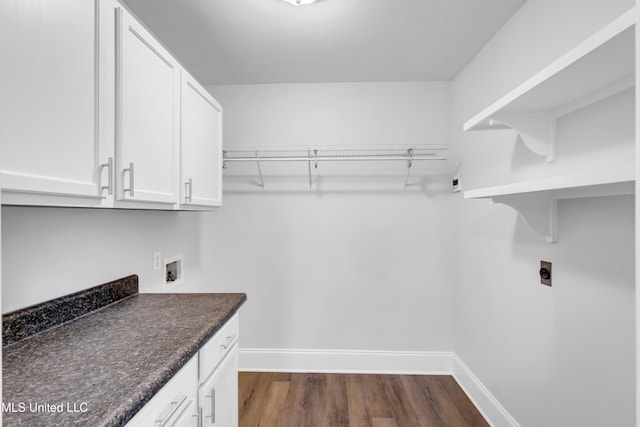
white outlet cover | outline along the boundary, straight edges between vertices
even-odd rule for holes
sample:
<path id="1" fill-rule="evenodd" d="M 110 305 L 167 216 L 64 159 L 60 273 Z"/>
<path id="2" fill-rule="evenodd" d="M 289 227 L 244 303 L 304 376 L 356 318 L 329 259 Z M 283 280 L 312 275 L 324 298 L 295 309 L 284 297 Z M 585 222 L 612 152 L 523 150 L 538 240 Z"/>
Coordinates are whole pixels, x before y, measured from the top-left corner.
<path id="1" fill-rule="evenodd" d="M 153 268 L 154 270 L 158 270 L 162 268 L 162 257 L 160 252 L 157 252 L 153 253 Z"/>
<path id="2" fill-rule="evenodd" d="M 453 192 L 459 192 L 461 191 L 460 186 L 460 176 L 458 175 L 452 177 L 452 188 Z"/>

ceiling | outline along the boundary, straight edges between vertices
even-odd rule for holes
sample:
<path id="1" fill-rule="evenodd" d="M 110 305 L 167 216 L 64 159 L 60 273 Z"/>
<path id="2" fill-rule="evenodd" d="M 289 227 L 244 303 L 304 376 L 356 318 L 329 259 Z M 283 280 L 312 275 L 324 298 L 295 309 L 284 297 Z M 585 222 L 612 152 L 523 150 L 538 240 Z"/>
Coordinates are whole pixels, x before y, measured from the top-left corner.
<path id="1" fill-rule="evenodd" d="M 279 0 L 123 0 L 127 5 L 203 84 L 420 81 L 437 80 L 452 80 L 526 0 L 320 0 L 311 5 L 296 7 Z"/>

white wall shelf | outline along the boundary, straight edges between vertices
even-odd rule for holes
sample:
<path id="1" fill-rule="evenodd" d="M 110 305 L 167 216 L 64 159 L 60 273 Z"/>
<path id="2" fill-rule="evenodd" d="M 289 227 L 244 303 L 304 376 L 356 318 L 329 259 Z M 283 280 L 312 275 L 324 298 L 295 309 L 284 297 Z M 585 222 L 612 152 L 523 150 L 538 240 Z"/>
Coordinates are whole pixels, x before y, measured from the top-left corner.
<path id="1" fill-rule="evenodd" d="M 464 131 L 512 128 L 517 132 L 524 143 L 532 152 L 545 157 L 547 161 L 555 161 L 555 122 L 557 118 L 618 93 L 635 85 L 635 62 L 634 27 L 636 14 L 635 9 L 623 15 L 590 37 L 570 51 L 540 71 L 500 99 L 489 106 L 464 124 Z"/>
<path id="2" fill-rule="evenodd" d="M 596 172 L 597 173 L 554 176 L 531 180 L 464 191 L 464 198 L 470 199 L 485 198 L 500 196 L 541 192 L 553 192 L 558 199 L 564 199 L 586 197 L 593 197 L 609 195 L 630 194 L 629 189 L 633 189 L 635 178 L 632 170 L 617 170 L 619 171 Z"/>
<path id="3" fill-rule="evenodd" d="M 560 117 L 603 100 L 635 86 L 635 34 L 636 10 L 632 9 L 586 39 L 576 47 L 547 66 L 500 99 L 489 106 L 464 124 L 464 131 L 503 129 L 514 129 L 526 147 L 534 153 L 545 157 L 548 162 L 554 161 L 556 154 L 556 120 Z M 475 189 L 463 192 L 466 199 L 487 198 L 493 203 L 505 204 L 516 210 L 525 223 L 549 242 L 557 241 L 557 201 L 561 199 L 629 194 L 635 194 L 635 172 L 632 166 L 602 164 L 591 167 L 583 173 L 548 177 Z"/>
<path id="4" fill-rule="evenodd" d="M 544 236 L 547 242 L 552 243 L 557 242 L 557 201 L 563 199 L 633 194 L 635 190 L 635 175 L 633 170 L 611 172 L 557 176 L 483 188 L 464 192 L 464 198 L 469 199 L 487 198 L 492 203 L 506 204 L 516 210 L 524 222 L 534 231 Z"/>

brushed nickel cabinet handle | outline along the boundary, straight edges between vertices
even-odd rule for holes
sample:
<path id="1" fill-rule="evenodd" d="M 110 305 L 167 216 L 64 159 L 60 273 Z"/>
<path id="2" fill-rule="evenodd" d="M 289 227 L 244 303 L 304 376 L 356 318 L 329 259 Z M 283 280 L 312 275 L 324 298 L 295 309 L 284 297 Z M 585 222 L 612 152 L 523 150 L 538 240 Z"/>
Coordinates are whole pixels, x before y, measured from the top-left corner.
<path id="1" fill-rule="evenodd" d="M 128 172 L 129 174 L 129 188 L 123 188 L 123 193 L 129 192 L 129 196 L 133 197 L 135 196 L 134 189 L 134 164 L 135 163 L 131 162 L 129 164 L 129 168 L 123 169 L 122 174 L 123 172 L 123 181 L 124 179 L 124 174 Z"/>
<path id="2" fill-rule="evenodd" d="M 212 390 L 211 388 L 211 393 L 206 395 L 205 398 L 210 398 L 211 408 L 210 415 L 206 415 L 205 418 L 211 418 L 211 422 L 215 424 L 215 414 L 216 416 L 215 409 L 215 404 L 216 398 L 215 396 L 216 392 L 214 387 Z"/>
<path id="3" fill-rule="evenodd" d="M 235 334 L 231 336 L 229 336 L 227 337 L 225 343 L 220 345 L 222 346 L 221 347 L 226 350 L 234 339 L 235 339 L 236 335 Z"/>
<path id="4" fill-rule="evenodd" d="M 189 203 L 192 202 L 192 190 L 193 186 L 192 182 L 192 178 L 189 178 L 185 183 L 185 203 Z"/>
<path id="5" fill-rule="evenodd" d="M 178 410 L 179 408 L 183 406 L 184 403 L 187 398 L 187 395 L 185 395 L 177 401 L 171 401 L 172 408 L 169 412 L 165 417 L 161 419 L 157 419 L 156 422 L 160 427 L 162 427 L 166 426 L 169 421 Z"/>
<path id="6" fill-rule="evenodd" d="M 107 172 L 108 176 L 107 179 L 108 180 L 107 185 L 100 185 L 100 192 L 107 190 L 108 195 L 113 195 L 113 157 L 108 157 L 107 163 L 101 164 L 100 167 L 100 181 L 102 178 L 102 173 L 104 168 L 107 168 Z"/>

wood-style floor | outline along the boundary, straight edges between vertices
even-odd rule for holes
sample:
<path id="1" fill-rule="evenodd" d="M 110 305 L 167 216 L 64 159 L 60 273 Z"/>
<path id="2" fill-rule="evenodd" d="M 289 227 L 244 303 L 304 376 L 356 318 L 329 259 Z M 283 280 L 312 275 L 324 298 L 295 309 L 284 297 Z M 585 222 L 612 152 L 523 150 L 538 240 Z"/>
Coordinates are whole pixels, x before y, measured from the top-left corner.
<path id="1" fill-rule="evenodd" d="M 439 426 L 463 427 L 489 426 L 451 376 L 380 375 L 264 373 L 254 373 L 240 372 L 239 377 L 239 427 L 416 427 Z"/>

